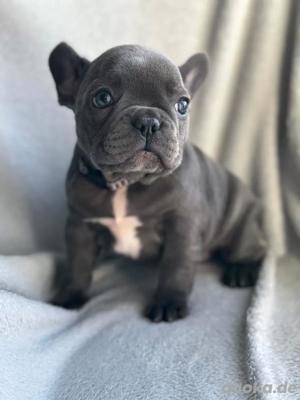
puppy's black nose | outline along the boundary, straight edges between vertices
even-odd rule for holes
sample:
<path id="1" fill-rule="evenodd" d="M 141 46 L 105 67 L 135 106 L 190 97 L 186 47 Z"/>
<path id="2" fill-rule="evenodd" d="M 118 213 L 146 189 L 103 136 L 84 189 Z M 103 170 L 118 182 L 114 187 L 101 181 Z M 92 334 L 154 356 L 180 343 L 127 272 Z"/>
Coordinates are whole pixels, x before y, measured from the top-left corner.
<path id="1" fill-rule="evenodd" d="M 132 123 L 135 128 L 139 130 L 142 135 L 142 136 L 147 137 L 150 133 L 150 135 L 156 132 L 160 129 L 160 123 L 158 119 L 154 117 L 138 117 L 134 119 Z"/>

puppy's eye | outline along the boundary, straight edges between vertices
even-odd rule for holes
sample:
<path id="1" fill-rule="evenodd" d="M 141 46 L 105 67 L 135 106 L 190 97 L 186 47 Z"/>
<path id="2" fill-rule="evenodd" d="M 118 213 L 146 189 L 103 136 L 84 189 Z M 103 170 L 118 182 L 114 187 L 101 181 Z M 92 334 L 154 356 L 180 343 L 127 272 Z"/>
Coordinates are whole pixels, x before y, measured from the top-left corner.
<path id="1" fill-rule="evenodd" d="M 189 99 L 186 97 L 181 97 L 177 103 L 175 104 L 175 108 L 176 110 L 179 114 L 184 115 L 187 113 L 189 106 Z"/>
<path id="2" fill-rule="evenodd" d="M 113 98 L 110 92 L 106 89 L 101 89 L 95 94 L 92 100 L 93 101 L 93 105 L 97 108 L 104 108 L 110 106 L 113 102 Z"/>

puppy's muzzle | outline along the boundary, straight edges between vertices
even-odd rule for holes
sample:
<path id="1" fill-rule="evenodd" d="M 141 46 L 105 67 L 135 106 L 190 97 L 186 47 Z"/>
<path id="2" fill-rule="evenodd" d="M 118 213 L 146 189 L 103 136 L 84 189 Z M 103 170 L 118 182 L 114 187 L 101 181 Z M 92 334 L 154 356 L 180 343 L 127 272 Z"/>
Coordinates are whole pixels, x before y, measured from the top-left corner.
<path id="1" fill-rule="evenodd" d="M 95 160 L 101 160 L 101 165 L 111 166 L 115 169 L 118 168 L 135 170 L 135 168 L 146 169 L 146 165 L 151 157 L 151 170 L 153 170 L 153 166 L 156 162 L 157 168 L 172 169 L 177 165 L 179 154 L 179 143 L 176 124 L 168 114 L 164 110 L 154 107 L 132 106 L 119 114 L 119 118 L 114 119 L 108 130 L 106 135 L 97 145 L 95 155 Z"/>

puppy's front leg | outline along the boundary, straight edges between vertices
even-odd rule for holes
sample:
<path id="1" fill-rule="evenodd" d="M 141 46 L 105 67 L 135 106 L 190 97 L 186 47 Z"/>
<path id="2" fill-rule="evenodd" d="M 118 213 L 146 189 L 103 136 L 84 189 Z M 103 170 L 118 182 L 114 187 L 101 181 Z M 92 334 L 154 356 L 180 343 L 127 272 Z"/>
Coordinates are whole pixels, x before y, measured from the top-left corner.
<path id="1" fill-rule="evenodd" d="M 53 304 L 62 306 L 66 308 L 77 308 L 84 304 L 87 300 L 87 295 L 86 293 L 91 283 L 93 267 L 97 256 L 97 245 L 95 233 L 86 223 L 78 219 L 70 217 L 67 222 L 66 229 L 67 264 L 66 264 L 58 291 L 52 302 Z"/>
<path id="2" fill-rule="evenodd" d="M 193 285 L 195 265 L 193 254 L 194 248 L 193 244 L 196 240 L 195 231 L 193 222 L 184 217 L 172 215 L 166 222 L 166 230 L 164 251 L 160 268 L 159 283 L 152 302 L 146 307 L 145 316 L 154 322 L 166 321 L 170 322 L 185 317 L 188 311 L 188 298 Z"/>

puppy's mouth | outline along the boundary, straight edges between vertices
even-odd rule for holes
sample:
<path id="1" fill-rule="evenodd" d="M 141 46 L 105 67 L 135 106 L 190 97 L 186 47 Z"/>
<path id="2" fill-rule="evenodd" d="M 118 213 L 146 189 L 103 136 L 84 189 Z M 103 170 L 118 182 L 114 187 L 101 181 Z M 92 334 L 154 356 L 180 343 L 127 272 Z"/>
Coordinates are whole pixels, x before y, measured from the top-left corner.
<path id="1" fill-rule="evenodd" d="M 129 162 L 131 161 L 134 165 L 141 166 L 146 166 L 147 170 L 147 172 L 151 172 L 152 168 L 153 172 L 157 170 L 159 166 L 164 168 L 166 167 L 163 162 L 163 161 L 159 156 L 159 155 L 149 149 L 145 147 L 144 149 L 136 152 L 133 156 Z"/>
<path id="2" fill-rule="evenodd" d="M 149 173 L 156 172 L 167 168 L 160 156 L 155 152 L 148 147 L 144 147 L 144 148 L 136 150 L 133 154 L 131 154 L 120 162 L 117 162 L 114 160 L 103 162 L 98 162 L 93 153 L 89 156 L 94 166 L 95 167 L 103 171 L 120 172 L 142 172 Z"/>

